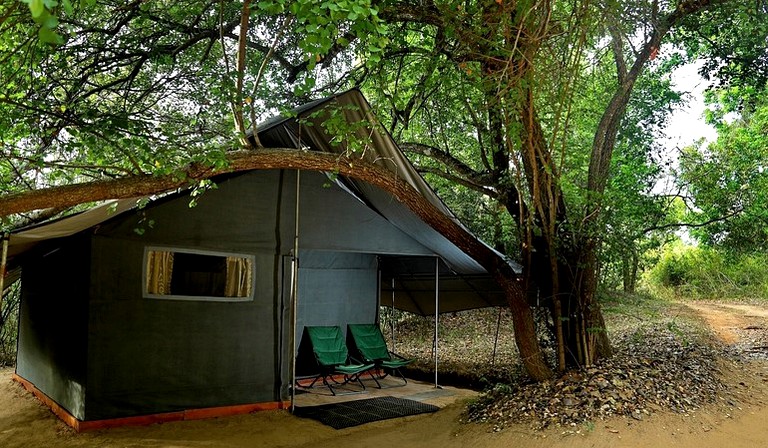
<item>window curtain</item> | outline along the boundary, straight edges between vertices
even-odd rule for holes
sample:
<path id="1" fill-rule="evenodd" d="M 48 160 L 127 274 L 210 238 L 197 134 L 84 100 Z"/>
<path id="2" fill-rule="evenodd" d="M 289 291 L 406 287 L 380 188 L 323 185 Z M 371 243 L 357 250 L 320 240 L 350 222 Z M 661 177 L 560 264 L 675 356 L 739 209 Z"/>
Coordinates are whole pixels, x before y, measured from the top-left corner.
<path id="1" fill-rule="evenodd" d="M 164 295 L 170 294 L 173 265 L 174 253 L 167 251 L 148 251 L 146 269 L 147 293 L 151 294 Z"/>
<path id="2" fill-rule="evenodd" d="M 252 273 L 252 264 L 250 259 L 241 257 L 227 257 L 226 262 L 227 266 L 225 292 L 225 297 L 247 297 L 251 295 Z"/>

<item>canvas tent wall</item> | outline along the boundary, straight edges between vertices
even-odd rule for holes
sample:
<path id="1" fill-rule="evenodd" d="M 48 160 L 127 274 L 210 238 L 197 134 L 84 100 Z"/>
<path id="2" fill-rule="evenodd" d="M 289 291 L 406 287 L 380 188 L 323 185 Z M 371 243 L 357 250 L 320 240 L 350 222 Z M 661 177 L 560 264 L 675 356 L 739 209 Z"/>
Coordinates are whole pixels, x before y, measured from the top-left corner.
<path id="1" fill-rule="evenodd" d="M 9 263 L 23 266 L 23 294 L 17 371 L 79 420 L 94 420 L 245 403 L 284 403 L 291 382 L 289 368 L 295 349 L 291 342 L 290 272 L 297 208 L 300 214 L 298 335 L 302 325 L 369 323 L 375 321 L 380 291 L 385 288 L 382 278 L 397 278 L 395 294 L 403 297 L 402 309 L 434 310 L 435 292 L 420 286 L 434 278 L 435 260 L 439 260 L 441 285 L 445 285 L 446 311 L 492 305 L 503 297 L 479 264 L 389 195 L 368 184 L 321 173 L 302 173 L 297 197 L 296 171 L 264 170 L 218 178 L 219 188 L 205 194 L 197 207 L 190 208 L 184 191 L 152 202 L 146 209 L 134 209 L 136 200 L 119 200 L 114 207 L 104 206 L 57 221 L 18 231 L 10 236 Z M 146 290 L 148 252 L 156 249 L 224 257 L 243 256 L 253 261 L 253 289 L 247 300 L 187 300 L 152 297 Z M 370 136 L 368 152 L 381 151 L 399 174 L 409 177 L 440 210 L 450 213 L 412 168 L 388 135 L 371 124 L 370 110 L 359 92 L 353 91 L 298 110 L 300 117 L 269 122 L 263 129 L 261 140 L 271 146 L 340 151 L 322 142 L 333 139 L 319 126 L 303 126 L 301 117 L 331 105 L 354 103 L 355 108 L 342 108 L 346 120 L 360 123 L 360 113 L 370 121 L 358 130 Z"/>
<path id="2" fill-rule="evenodd" d="M 285 400 L 288 381 L 288 365 L 294 349 L 288 346 L 287 283 L 286 262 L 290 256 L 294 217 L 295 172 L 258 171 L 224 180 L 191 210 L 184 195 L 168 198 L 144 210 L 123 214 L 68 238 L 51 241 L 26 257 L 23 273 L 24 291 L 17 373 L 38 386 L 82 421 L 194 408 Z M 377 310 L 377 254 L 431 255 L 430 251 L 339 188 L 327 188 L 328 178 L 320 173 L 305 173 L 301 190 L 303 225 L 299 288 L 302 298 L 298 322 L 310 325 L 374 322 Z M 246 254 L 254 258 L 255 290 L 252 300 L 233 302 L 210 300 L 170 300 L 149 297 L 144 287 L 148 248 L 227 254 Z M 49 343 L 68 333 L 78 334 L 66 353 Z M 49 273 L 57 273 L 59 282 L 51 283 Z M 154 222 L 139 235 L 135 230 Z"/>

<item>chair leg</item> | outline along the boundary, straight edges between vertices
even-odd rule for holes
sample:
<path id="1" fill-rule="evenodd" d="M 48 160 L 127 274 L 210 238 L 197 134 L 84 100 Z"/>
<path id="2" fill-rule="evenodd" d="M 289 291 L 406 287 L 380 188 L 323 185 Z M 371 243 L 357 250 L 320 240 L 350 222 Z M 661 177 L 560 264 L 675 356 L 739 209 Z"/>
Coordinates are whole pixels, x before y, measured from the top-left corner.
<path id="1" fill-rule="evenodd" d="M 397 374 L 392 376 L 399 376 L 403 381 L 405 386 L 407 384 L 407 380 L 402 373 L 401 373 L 399 368 L 397 369 L 393 369 L 393 374 Z"/>
<path id="2" fill-rule="evenodd" d="M 322 385 L 328 388 L 333 396 L 367 393 L 365 385 L 362 381 L 361 376 L 364 372 L 352 375 L 346 374 L 343 375 L 343 381 L 339 381 L 333 373 L 328 373 L 326 372 L 315 377 L 310 384 L 305 386 L 301 385 L 296 381 L 295 386 L 305 389 L 312 389 L 318 381 L 322 381 Z M 337 388 L 341 387 L 351 382 L 356 382 L 360 385 L 361 389 L 360 391 L 341 392 L 337 392 Z"/>
<path id="3" fill-rule="evenodd" d="M 330 375 L 331 382 L 327 380 L 327 377 L 323 377 L 324 384 L 326 385 L 334 396 L 341 395 L 346 395 L 359 394 L 366 393 L 366 388 L 365 384 L 361 381 L 361 376 L 363 372 L 359 373 L 350 375 L 344 374 L 344 381 L 340 382 L 335 379 L 333 375 Z M 360 391 L 353 391 L 341 393 L 337 393 L 334 387 L 340 387 L 353 382 L 356 382 L 360 385 L 361 389 Z"/>
<path id="4" fill-rule="evenodd" d="M 325 376 L 323 376 L 323 383 L 331 392 L 333 396 L 336 396 L 336 393 L 332 385 L 327 381 L 327 377 Z M 334 381 L 335 383 L 335 380 Z"/>
<path id="5" fill-rule="evenodd" d="M 365 372 L 360 372 L 362 373 L 359 373 L 349 377 L 348 382 L 350 382 L 355 381 L 359 383 L 362 389 L 363 392 L 367 389 L 361 379 L 361 375 Z"/>
<path id="6" fill-rule="evenodd" d="M 374 381 L 376 383 L 376 387 L 379 389 L 382 389 L 382 387 L 378 380 L 374 374 L 373 371 L 377 370 L 375 367 L 374 369 L 370 369 L 362 373 L 367 373 Z"/>
<path id="7" fill-rule="evenodd" d="M 403 385 L 396 384 L 385 387 L 381 386 L 379 382 L 376 381 L 379 386 L 379 388 L 383 388 L 400 387 L 407 385 L 407 380 L 401 372 L 399 368 L 389 369 L 392 372 L 388 372 L 385 368 L 381 368 L 381 373 L 378 377 L 378 379 L 383 379 L 389 376 L 396 377 L 403 381 Z"/>

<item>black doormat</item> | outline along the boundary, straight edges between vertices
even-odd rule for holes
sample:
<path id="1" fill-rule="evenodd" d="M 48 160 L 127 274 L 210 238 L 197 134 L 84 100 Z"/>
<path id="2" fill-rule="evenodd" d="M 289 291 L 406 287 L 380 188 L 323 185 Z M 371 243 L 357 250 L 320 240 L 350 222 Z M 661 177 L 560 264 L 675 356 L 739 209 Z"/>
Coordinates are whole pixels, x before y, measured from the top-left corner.
<path id="1" fill-rule="evenodd" d="M 435 412 L 440 409 L 436 406 L 407 399 L 386 396 L 382 397 L 315 406 L 295 407 L 294 414 L 300 417 L 310 418 L 337 429 L 341 429 L 375 421 L 426 413 Z"/>

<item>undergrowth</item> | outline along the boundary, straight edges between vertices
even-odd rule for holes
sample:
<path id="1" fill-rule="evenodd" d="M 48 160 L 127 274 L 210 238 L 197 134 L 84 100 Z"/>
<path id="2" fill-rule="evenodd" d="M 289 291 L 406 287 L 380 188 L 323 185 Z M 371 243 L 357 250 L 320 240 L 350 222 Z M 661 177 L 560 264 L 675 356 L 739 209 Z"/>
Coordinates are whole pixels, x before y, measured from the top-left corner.
<path id="1" fill-rule="evenodd" d="M 675 299 L 691 299 L 750 302 L 765 302 L 768 295 L 768 255 L 760 253 L 742 254 L 729 253 L 710 248 L 689 246 L 681 244 L 674 244 L 665 248 L 660 254 L 657 264 L 646 273 L 644 280 L 655 295 Z"/>

